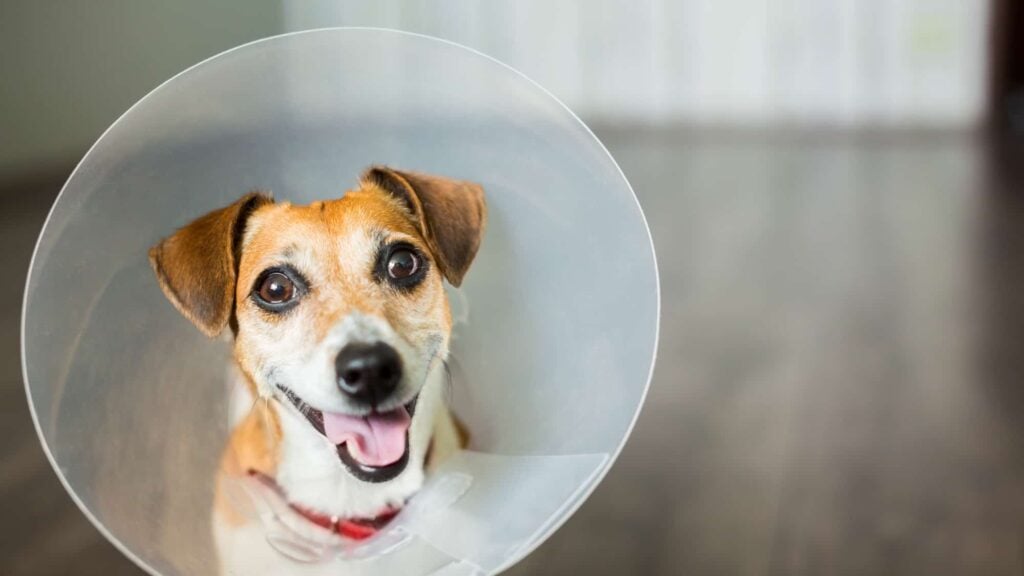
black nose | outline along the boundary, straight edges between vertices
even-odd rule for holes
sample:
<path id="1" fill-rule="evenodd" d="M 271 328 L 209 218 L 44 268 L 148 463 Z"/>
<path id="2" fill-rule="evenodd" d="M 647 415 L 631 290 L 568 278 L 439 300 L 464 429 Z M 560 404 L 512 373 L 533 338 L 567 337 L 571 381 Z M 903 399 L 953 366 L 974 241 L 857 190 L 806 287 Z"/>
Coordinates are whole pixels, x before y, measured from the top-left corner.
<path id="1" fill-rule="evenodd" d="M 337 383 L 342 392 L 358 401 L 368 402 L 373 405 L 384 399 L 396 389 L 401 379 L 402 373 L 401 360 L 396 350 L 387 344 L 381 343 L 366 344 L 362 343 L 353 343 L 345 346 L 338 354 L 335 360 Z"/>

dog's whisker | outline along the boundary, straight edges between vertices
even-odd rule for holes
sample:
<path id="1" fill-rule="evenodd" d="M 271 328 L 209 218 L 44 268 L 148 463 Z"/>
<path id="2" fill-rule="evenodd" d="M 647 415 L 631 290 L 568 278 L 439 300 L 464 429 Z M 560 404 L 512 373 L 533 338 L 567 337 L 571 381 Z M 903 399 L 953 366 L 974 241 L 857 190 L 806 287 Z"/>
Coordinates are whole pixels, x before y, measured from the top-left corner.
<path id="1" fill-rule="evenodd" d="M 445 374 L 444 389 L 443 391 L 446 405 L 451 403 L 454 388 L 453 385 L 453 378 L 450 366 L 448 360 L 442 358 L 441 361 Z"/>
<path id="2" fill-rule="evenodd" d="M 271 420 L 268 414 L 270 410 L 269 403 L 271 399 L 267 396 L 263 396 L 259 399 L 263 401 L 260 407 L 260 415 L 263 421 L 263 424 L 266 429 L 269 429 L 274 436 L 274 441 L 279 441 L 281 438 L 281 434 L 277 426 L 273 425 Z"/>

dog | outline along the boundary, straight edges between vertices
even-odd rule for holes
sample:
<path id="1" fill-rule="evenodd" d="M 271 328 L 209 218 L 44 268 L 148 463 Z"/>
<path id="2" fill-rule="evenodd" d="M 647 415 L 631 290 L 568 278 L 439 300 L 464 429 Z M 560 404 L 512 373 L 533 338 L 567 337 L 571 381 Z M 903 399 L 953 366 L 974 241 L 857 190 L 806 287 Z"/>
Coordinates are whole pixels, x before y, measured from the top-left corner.
<path id="1" fill-rule="evenodd" d="M 488 216 L 483 189 L 475 183 L 374 165 L 362 174 L 357 187 L 338 198 L 302 206 L 275 201 L 266 193 L 252 191 L 228 206 L 202 216 L 150 248 L 149 259 L 161 289 L 177 310 L 210 338 L 230 330 L 235 374 L 229 397 L 229 439 L 221 459 L 214 493 L 213 529 L 223 571 L 243 574 L 238 566 L 253 558 L 245 543 L 262 530 L 233 491 L 232 485 L 255 486 L 262 506 L 270 506 L 303 539 L 323 543 L 368 538 L 397 513 L 424 482 L 425 473 L 466 444 L 467 434 L 446 407 L 444 382 L 453 322 L 443 281 L 459 287 L 479 250 Z"/>

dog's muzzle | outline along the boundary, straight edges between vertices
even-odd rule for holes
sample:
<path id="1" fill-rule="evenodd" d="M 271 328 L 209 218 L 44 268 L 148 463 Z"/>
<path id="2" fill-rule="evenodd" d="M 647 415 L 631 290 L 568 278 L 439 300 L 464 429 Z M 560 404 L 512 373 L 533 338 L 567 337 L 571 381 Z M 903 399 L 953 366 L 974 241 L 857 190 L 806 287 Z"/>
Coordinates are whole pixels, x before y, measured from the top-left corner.
<path id="1" fill-rule="evenodd" d="M 349 343 L 335 357 L 336 382 L 339 389 L 353 404 L 362 405 L 368 412 L 361 415 L 318 410 L 308 405 L 292 391 L 279 385 L 289 400 L 309 420 L 313 427 L 335 445 L 340 460 L 355 477 L 368 482 L 380 482 L 392 479 L 403 471 L 409 460 L 408 434 L 418 396 L 402 405 L 394 406 L 395 396 L 402 380 L 403 366 L 398 352 L 388 344 L 378 342 L 374 343 Z"/>

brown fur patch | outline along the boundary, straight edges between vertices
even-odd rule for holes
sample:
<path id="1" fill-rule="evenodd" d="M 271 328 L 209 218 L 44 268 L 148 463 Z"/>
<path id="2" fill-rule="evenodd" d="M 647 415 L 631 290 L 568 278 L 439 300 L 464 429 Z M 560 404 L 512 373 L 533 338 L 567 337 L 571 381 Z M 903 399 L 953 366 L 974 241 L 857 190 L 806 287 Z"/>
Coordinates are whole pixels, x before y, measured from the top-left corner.
<path id="1" fill-rule="evenodd" d="M 400 171 L 375 165 L 362 175 L 362 184 L 376 187 L 401 200 L 408 209 L 419 226 L 421 234 L 435 256 L 449 282 L 456 287 L 460 285 L 479 248 L 486 224 L 487 212 L 482 188 L 476 183 L 408 171 Z"/>
<path id="2" fill-rule="evenodd" d="M 215 490 L 215 506 L 230 525 L 239 525 L 247 521 L 237 509 L 237 505 L 225 492 L 230 488 L 224 483 L 235 482 L 253 472 L 258 472 L 272 477 L 277 468 L 282 430 L 276 406 L 265 400 L 257 400 L 248 414 L 232 431 L 227 445 L 221 457 L 220 469 L 222 475 L 218 479 Z M 248 381 L 248 385 L 255 393 L 255 385 Z"/>
<path id="3" fill-rule="evenodd" d="M 255 192 L 246 195 L 231 205 L 200 217 L 150 249 L 149 260 L 164 293 L 176 308 L 210 338 L 220 333 L 227 324 L 231 315 L 241 236 L 248 216 L 260 207 L 273 201 L 268 196 Z"/>

